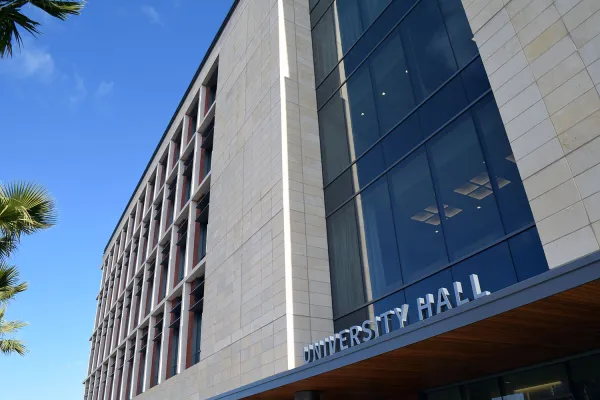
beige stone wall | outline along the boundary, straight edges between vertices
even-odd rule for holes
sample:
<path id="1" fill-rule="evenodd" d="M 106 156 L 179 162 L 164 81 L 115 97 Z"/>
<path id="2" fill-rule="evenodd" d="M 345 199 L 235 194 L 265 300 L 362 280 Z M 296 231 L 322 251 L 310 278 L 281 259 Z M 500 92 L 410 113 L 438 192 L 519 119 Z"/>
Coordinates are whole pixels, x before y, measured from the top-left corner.
<path id="1" fill-rule="evenodd" d="M 537 225 L 549 266 L 553 268 L 599 249 L 600 231 L 600 0 L 462 0 L 494 92 Z"/>
<path id="2" fill-rule="evenodd" d="M 321 166 L 309 17 L 308 0 L 245 0 L 238 5 L 218 43 L 219 68 L 207 250 L 201 362 L 136 397 L 141 400 L 158 399 L 203 399 L 255 381 L 302 364 L 301 346 L 333 333 L 332 312 Z"/>

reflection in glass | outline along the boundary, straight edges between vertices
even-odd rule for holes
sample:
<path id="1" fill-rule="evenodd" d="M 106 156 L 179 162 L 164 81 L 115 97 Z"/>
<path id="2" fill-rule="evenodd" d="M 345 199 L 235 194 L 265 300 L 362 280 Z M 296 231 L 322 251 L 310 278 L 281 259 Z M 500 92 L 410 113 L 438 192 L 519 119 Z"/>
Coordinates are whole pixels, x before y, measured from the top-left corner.
<path id="1" fill-rule="evenodd" d="M 598 354 L 569 362 L 573 384 L 573 391 L 577 399 L 586 400 L 600 399 L 600 355 Z"/>
<path id="2" fill-rule="evenodd" d="M 341 90 L 319 112 L 319 125 L 324 185 L 330 182 L 337 176 L 350 164 L 350 149 L 348 143 L 348 139 L 346 125 L 346 109 L 347 103 L 346 99 L 342 96 L 343 92 Z"/>
<path id="3" fill-rule="evenodd" d="M 475 123 L 482 138 L 482 144 L 486 153 L 486 157 L 489 163 L 488 167 L 493 177 L 498 189 L 496 193 L 506 231 L 511 232 L 534 222 L 530 207 L 523 186 L 521 177 L 517 168 L 510 144 L 507 137 L 502 120 L 493 96 L 489 94 L 472 108 L 472 112 Z"/>
<path id="4" fill-rule="evenodd" d="M 444 238 L 440 223 L 440 219 L 425 150 L 421 149 L 390 171 L 388 177 L 390 184 L 392 203 L 392 213 L 395 223 L 397 240 L 404 280 L 409 283 L 448 262 L 444 242 Z"/>
<path id="5" fill-rule="evenodd" d="M 393 221 L 390 219 L 391 209 L 387 180 L 383 177 L 370 186 L 357 199 L 358 221 L 366 248 L 367 257 L 362 262 L 367 265 L 365 269 L 365 276 L 367 291 L 372 291 L 368 297 L 370 299 L 379 297 L 402 283 L 402 279 L 398 257 Z"/>
<path id="6" fill-rule="evenodd" d="M 539 368 L 504 376 L 505 391 L 507 395 L 521 395 L 528 400 L 541 400 L 558 399 L 569 394 L 568 379 L 564 364 L 558 364 L 550 366 Z M 513 399 L 516 397 L 507 396 L 507 399 Z"/>
<path id="7" fill-rule="evenodd" d="M 458 387 L 452 387 L 454 388 L 445 389 L 432 392 L 428 394 L 427 399 L 430 400 L 462 400 L 460 391 Z"/>
<path id="8" fill-rule="evenodd" d="M 458 69 L 438 4 L 436 0 L 422 0 L 411 12 L 400 26 L 406 57 L 408 61 L 408 69 L 412 82 L 417 101 L 421 101 L 429 94 L 451 76 Z"/>
<path id="9" fill-rule="evenodd" d="M 501 400 L 502 398 L 498 384 L 498 379 L 494 378 L 472 383 L 467 385 L 466 389 L 468 396 L 468 400 Z"/>
<path id="10" fill-rule="evenodd" d="M 535 276 L 548 270 L 548 266 L 542 245 L 538 233 L 537 228 L 534 227 L 508 240 L 517 275 L 519 282 L 531 277 Z"/>
<path id="11" fill-rule="evenodd" d="M 496 204 L 495 198 L 472 119 L 468 113 L 462 116 L 430 141 L 427 145 L 432 163 L 434 176 L 437 182 L 438 195 L 444 206 L 443 226 L 449 253 L 452 260 L 460 258 L 503 236 L 504 232 Z"/>
<path id="12" fill-rule="evenodd" d="M 443 287 L 448 289 L 450 291 L 453 281 L 450 271 L 446 269 L 414 284 L 405 289 L 406 298 L 409 305 L 409 314 L 408 323 L 412 324 L 420 321 L 419 316 L 419 312 L 417 300 L 419 298 L 426 298 L 426 294 L 432 294 L 436 298 L 439 289 Z M 436 309 L 435 305 L 432 305 L 432 315 L 436 315 Z M 425 313 L 423 313 L 423 319 L 429 316 Z"/>
<path id="13" fill-rule="evenodd" d="M 511 285 L 517 283 L 516 273 L 514 269 L 508 244 L 505 241 L 495 246 L 463 261 L 452 267 L 452 275 L 455 281 L 462 282 L 466 297 L 473 299 L 473 295 L 470 289 L 469 279 L 469 275 L 474 274 L 478 275 L 482 290 L 486 290 L 493 293 Z"/>
<path id="14" fill-rule="evenodd" d="M 327 228 L 328 234 L 329 257 L 331 277 L 332 295 L 335 300 L 333 306 L 335 315 L 343 314 L 350 311 L 366 302 L 364 291 L 360 253 L 360 244 L 355 205 L 354 201 L 347 204 L 328 218 Z"/>

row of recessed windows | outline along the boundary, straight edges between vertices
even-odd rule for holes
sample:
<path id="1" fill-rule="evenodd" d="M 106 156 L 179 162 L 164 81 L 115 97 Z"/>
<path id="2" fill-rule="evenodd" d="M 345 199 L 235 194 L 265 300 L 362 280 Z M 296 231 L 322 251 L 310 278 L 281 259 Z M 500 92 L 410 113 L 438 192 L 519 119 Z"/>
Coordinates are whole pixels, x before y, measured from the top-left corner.
<path id="1" fill-rule="evenodd" d="M 183 210 L 192 199 L 194 162 L 194 148 L 190 149 L 194 136 L 198 132 L 199 149 L 196 156 L 197 185 L 203 183 L 211 169 L 214 122 L 214 103 L 216 98 L 217 68 L 205 82 L 204 99 L 196 103 L 188 115 L 188 129 L 175 134 L 168 151 L 163 157 L 110 251 L 103 268 L 103 287 L 99 296 L 96 323 L 97 328 L 93 337 L 89 371 L 95 371 L 86 382 L 86 399 L 110 398 L 112 389 L 128 392 L 127 398 L 142 392 L 147 377 L 151 388 L 158 383 L 160 357 L 167 357 L 166 378 L 173 376 L 181 369 L 178 358 L 180 342 L 186 346 L 186 368 L 199 362 L 204 284 L 202 275 L 188 282 L 191 291 L 188 310 L 189 316 L 187 339 L 180 338 L 182 305 L 181 296 L 182 289 L 176 289 L 176 297 L 165 303 L 165 307 L 169 307 L 166 322 L 163 314 L 154 315 L 151 319 L 153 326 L 142 327 L 137 339 L 128 339 L 109 360 L 105 360 L 140 324 L 144 324 L 153 309 L 153 295 L 156 289 L 155 305 L 161 303 L 167 295 L 168 277 L 172 278 L 173 289 L 185 278 L 189 228 L 194 224 L 190 265 L 194 275 L 198 275 L 198 267 L 206 254 L 207 233 L 210 195 L 208 191 L 195 201 L 194 221 L 183 220 L 173 227 L 176 209 L 176 194 L 179 186 L 180 194 L 179 210 Z M 167 349 L 161 350 L 163 323 L 168 323 Z M 161 228 L 172 240 L 161 238 Z M 134 277 L 138 265 L 146 267 Z M 204 118 L 199 127 L 198 115 L 199 110 Z M 150 362 L 149 374 L 146 378 L 146 362 Z M 173 262 L 169 263 L 171 250 L 175 252 Z M 169 151 L 173 160 L 167 168 Z M 195 187 L 206 190 L 205 185 Z M 176 168 L 181 158 L 181 168 Z M 141 298 L 145 284 L 145 296 Z M 166 178 L 175 173 L 175 178 Z M 174 240 L 174 250 L 170 246 Z M 149 337 L 149 329 L 154 336 Z M 133 365 L 139 366 L 133 371 Z"/>

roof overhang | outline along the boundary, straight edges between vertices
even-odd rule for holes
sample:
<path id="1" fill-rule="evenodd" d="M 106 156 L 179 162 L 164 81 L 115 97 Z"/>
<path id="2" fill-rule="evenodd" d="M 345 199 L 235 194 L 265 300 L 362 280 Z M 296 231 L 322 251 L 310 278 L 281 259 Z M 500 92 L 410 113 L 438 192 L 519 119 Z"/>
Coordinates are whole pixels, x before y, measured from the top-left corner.
<path id="1" fill-rule="evenodd" d="M 600 251 L 462 306 L 320 360 L 261 380 L 214 397 L 211 399 L 292 399 L 296 392 L 310 390 L 321 391 L 323 399 L 356 397 L 397 398 L 401 392 L 408 398 L 422 390 L 486 376 L 591 350 L 600 346 Z"/>

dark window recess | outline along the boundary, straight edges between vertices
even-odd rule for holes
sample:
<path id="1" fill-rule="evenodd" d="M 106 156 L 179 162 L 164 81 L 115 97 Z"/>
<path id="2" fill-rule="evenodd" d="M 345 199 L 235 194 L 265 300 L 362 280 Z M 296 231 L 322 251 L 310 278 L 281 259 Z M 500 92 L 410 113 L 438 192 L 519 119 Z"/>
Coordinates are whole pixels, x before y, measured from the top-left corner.
<path id="1" fill-rule="evenodd" d="M 177 248 L 177 254 L 176 259 L 177 267 L 176 274 L 174 282 L 175 285 L 180 282 L 183 278 L 185 273 L 186 251 L 187 231 L 187 221 L 184 221 L 180 226 L 178 232 L 178 240 L 176 244 Z"/>
<path id="2" fill-rule="evenodd" d="M 179 134 L 180 135 L 176 136 L 172 142 L 172 159 L 171 168 L 175 167 L 178 161 L 179 161 L 180 153 L 180 147 L 181 135 Z"/>
<path id="3" fill-rule="evenodd" d="M 154 332 L 153 343 L 152 371 L 151 387 L 158 384 L 159 372 L 159 365 L 161 353 L 162 336 L 163 324 L 163 316 L 160 314 L 157 318 L 157 322 L 153 328 Z"/>
<path id="4" fill-rule="evenodd" d="M 196 250 L 195 255 L 196 259 L 196 263 L 201 261 L 205 257 L 206 253 L 207 235 L 207 227 L 209 215 L 209 209 L 210 193 L 208 193 L 201 198 L 197 206 L 196 215 L 196 227 L 197 231 L 195 237 L 195 248 Z"/>
<path id="5" fill-rule="evenodd" d="M 146 250 L 148 243 L 149 230 L 150 226 L 150 221 L 145 221 L 142 230 L 141 251 L 140 262 L 145 262 L 146 254 Z M 132 274 L 135 269 L 135 267 L 132 271 Z"/>
<path id="6" fill-rule="evenodd" d="M 134 375 L 133 372 L 135 353 L 134 342 L 130 342 L 128 346 L 129 352 L 127 358 L 127 375 L 126 379 L 125 398 L 129 400 L 131 399 L 131 390 L 133 386 L 133 379 Z"/>
<path id="7" fill-rule="evenodd" d="M 153 227 L 154 231 L 152 247 L 153 248 L 158 244 L 158 240 L 160 231 L 160 221 L 161 215 L 162 203 L 159 203 L 154 206 L 154 225 Z"/>
<path id="8" fill-rule="evenodd" d="M 170 245 L 170 243 L 166 243 L 163 248 L 161 255 L 161 259 L 160 263 L 161 269 L 160 284 L 159 301 L 161 301 L 166 295 L 167 284 L 169 271 Z"/>
<path id="9" fill-rule="evenodd" d="M 168 328 L 170 329 L 169 354 L 167 372 L 167 378 L 171 377 L 177 374 L 178 370 L 178 358 L 180 334 L 181 308 L 182 304 L 180 296 L 174 300 L 172 304 L 173 304 L 170 314 L 171 322 Z"/>
<path id="10" fill-rule="evenodd" d="M 201 345 L 201 329 L 203 308 L 204 290 L 204 278 L 202 277 L 194 281 L 193 288 L 190 297 L 190 305 L 191 303 L 190 312 L 191 322 L 190 326 L 191 332 L 190 338 L 192 343 L 187 345 L 190 350 L 190 365 L 194 365 L 200 361 Z"/>
<path id="11" fill-rule="evenodd" d="M 167 166 L 167 159 L 166 154 L 165 157 L 159 162 L 158 173 L 157 171 L 157 176 L 158 186 L 157 184 L 158 191 L 164 185 L 167 173 L 166 164 Z"/>
<path id="12" fill-rule="evenodd" d="M 142 292 L 143 278 L 141 277 L 136 280 L 137 281 L 135 285 L 136 289 L 134 294 L 135 296 L 135 311 L 133 317 L 132 329 L 135 329 L 137 327 L 140 313 L 142 296 Z"/>
<path id="13" fill-rule="evenodd" d="M 146 369 L 145 367 L 147 351 L 148 339 L 148 328 L 145 328 L 140 339 L 139 359 L 138 367 L 138 371 L 137 394 L 141 394 L 143 391 L 143 384 L 145 379 L 145 375 Z"/>
<path id="14" fill-rule="evenodd" d="M 154 286 L 154 269 L 152 269 L 148 271 L 148 276 L 146 279 L 147 288 L 145 310 L 145 316 L 146 316 L 150 313 L 152 306 L 152 294 Z"/>
<path id="15" fill-rule="evenodd" d="M 214 122 L 211 122 L 207 128 L 202 134 L 202 143 L 201 147 L 202 149 L 200 183 L 204 178 L 211 170 L 211 164 L 213 144 L 214 130 Z"/>
<path id="16" fill-rule="evenodd" d="M 188 133 L 186 143 L 189 143 L 196 131 L 198 123 L 198 105 L 197 103 L 192 106 L 192 111 L 190 115 L 189 113 L 189 118 Z"/>
<path id="17" fill-rule="evenodd" d="M 206 95 L 205 108 L 204 113 L 206 114 L 209 110 L 216 99 L 217 90 L 218 72 L 218 68 L 212 72 L 212 74 L 205 84 L 206 90 Z"/>
<path id="18" fill-rule="evenodd" d="M 175 180 L 169 184 L 168 190 L 167 203 L 167 217 L 165 225 L 165 230 L 173 224 L 174 214 L 176 189 L 177 181 Z"/>
<path id="19" fill-rule="evenodd" d="M 182 192 L 182 201 L 181 203 L 182 207 L 190 200 L 192 187 L 193 158 L 194 154 L 192 151 L 188 157 L 184 164 Z"/>

